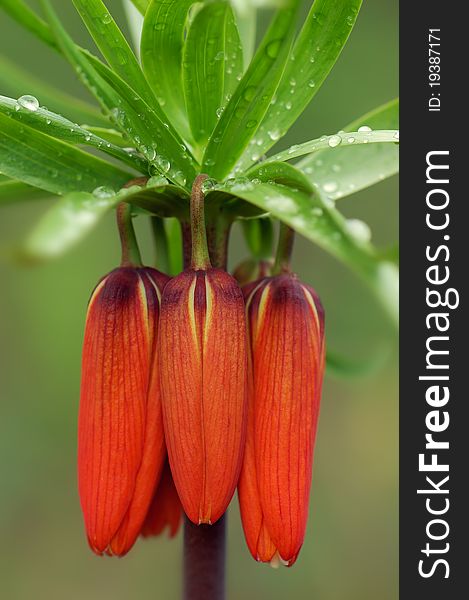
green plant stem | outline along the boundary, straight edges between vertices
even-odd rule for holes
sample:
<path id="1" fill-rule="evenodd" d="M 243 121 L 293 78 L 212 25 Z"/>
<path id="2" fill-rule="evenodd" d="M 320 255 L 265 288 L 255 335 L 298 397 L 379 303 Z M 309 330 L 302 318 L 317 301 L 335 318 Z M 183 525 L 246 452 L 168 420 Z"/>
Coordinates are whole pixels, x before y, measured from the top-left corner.
<path id="1" fill-rule="evenodd" d="M 163 219 L 156 216 L 151 216 L 151 223 L 156 253 L 156 259 L 155 263 L 157 267 L 165 273 L 169 273 L 170 269 L 170 262 L 168 242 L 168 238 Z"/>
<path id="2" fill-rule="evenodd" d="M 291 272 L 290 265 L 294 241 L 294 230 L 287 225 L 280 223 L 279 237 L 275 262 L 271 273 L 275 275 L 283 273 Z"/>
<path id="3" fill-rule="evenodd" d="M 142 267 L 142 261 L 135 234 L 134 228 L 132 222 L 131 205 L 126 203 L 120 203 L 117 207 L 116 211 L 117 221 L 121 244 L 122 253 L 121 264 L 122 267 Z"/>
<path id="4" fill-rule="evenodd" d="M 209 252 L 212 266 L 220 269 L 227 270 L 228 250 L 229 238 L 233 221 L 229 218 L 218 215 L 218 218 L 213 218 L 207 217 L 207 236 Z"/>
<path id="5" fill-rule="evenodd" d="M 202 174 L 196 177 L 192 189 L 190 205 L 191 219 L 191 241 L 192 247 L 191 264 L 191 268 L 197 270 L 205 270 L 211 267 L 210 258 L 208 248 L 205 224 L 204 205 L 204 193 L 202 187 L 203 183 L 209 176 Z"/>

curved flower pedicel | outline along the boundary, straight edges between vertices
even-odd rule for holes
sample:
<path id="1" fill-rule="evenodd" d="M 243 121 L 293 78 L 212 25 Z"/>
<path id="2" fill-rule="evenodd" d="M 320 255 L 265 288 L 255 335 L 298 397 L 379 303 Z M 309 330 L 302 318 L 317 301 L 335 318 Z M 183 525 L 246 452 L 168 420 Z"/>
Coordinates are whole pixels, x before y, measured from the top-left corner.
<path id="1" fill-rule="evenodd" d="M 242 521 L 248 546 L 254 558 L 261 562 L 281 561 L 290 566 L 295 562 L 304 539 L 308 513 L 314 445 L 318 417 L 325 358 L 324 335 L 324 314 L 318 298 L 313 289 L 299 281 L 295 275 L 287 273 L 256 282 L 248 287 L 246 299 L 251 360 L 250 366 L 248 434 L 244 461 L 238 489 Z"/>
<path id="2" fill-rule="evenodd" d="M 160 476 L 165 456 L 165 450 L 159 390 L 159 377 L 156 356 L 160 296 L 168 277 L 154 269 L 133 266 L 127 256 L 122 265 L 103 278 L 92 294 L 87 313 L 82 362 L 82 379 L 78 431 L 78 470 L 80 499 L 89 543 L 94 552 L 123 555 L 131 548 L 139 534 Z"/>

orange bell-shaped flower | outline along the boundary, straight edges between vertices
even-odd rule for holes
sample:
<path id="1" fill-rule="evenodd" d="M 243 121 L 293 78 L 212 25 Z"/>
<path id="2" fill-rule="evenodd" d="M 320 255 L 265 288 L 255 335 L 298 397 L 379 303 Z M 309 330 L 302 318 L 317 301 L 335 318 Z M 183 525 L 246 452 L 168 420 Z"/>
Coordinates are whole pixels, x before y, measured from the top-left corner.
<path id="1" fill-rule="evenodd" d="M 324 368 L 324 316 L 320 302 L 313 289 L 300 282 L 294 275 L 287 273 L 259 281 L 248 286 L 246 300 L 250 349 L 248 430 L 245 454 L 238 490 L 243 527 L 250 551 L 256 560 L 291 565 L 295 562 L 303 542 L 308 514 L 314 446 Z"/>
<path id="2" fill-rule="evenodd" d="M 241 465 L 245 439 L 247 374 L 246 327 L 243 295 L 236 281 L 225 271 L 211 268 L 207 250 L 203 212 L 202 176 L 196 180 L 192 197 L 192 266 L 170 281 L 164 290 L 161 307 L 159 356 L 161 376 L 161 390 L 166 441 L 171 469 L 180 500 L 189 519 L 195 523 L 214 523 L 223 515 L 235 490 Z"/>
<path id="3" fill-rule="evenodd" d="M 157 331 L 161 291 L 169 278 L 153 269 L 137 267 L 123 260 L 123 265 L 103 278 L 92 294 L 87 315 L 82 358 L 82 377 L 78 432 L 78 462 L 79 492 L 89 544 L 95 553 L 123 555 L 131 548 L 139 534 L 163 466 L 165 450 L 160 398 L 157 356 Z"/>

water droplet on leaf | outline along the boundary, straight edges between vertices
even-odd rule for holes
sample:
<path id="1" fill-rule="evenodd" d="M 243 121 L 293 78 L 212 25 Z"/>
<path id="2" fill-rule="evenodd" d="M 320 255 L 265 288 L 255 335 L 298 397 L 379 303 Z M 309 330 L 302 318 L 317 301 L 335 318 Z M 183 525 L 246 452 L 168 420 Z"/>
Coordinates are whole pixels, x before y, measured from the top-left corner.
<path id="1" fill-rule="evenodd" d="M 40 107 L 39 102 L 35 96 L 29 95 L 24 95 L 17 99 L 17 103 L 16 110 L 20 110 L 22 108 L 28 110 L 32 112 L 36 112 Z"/>

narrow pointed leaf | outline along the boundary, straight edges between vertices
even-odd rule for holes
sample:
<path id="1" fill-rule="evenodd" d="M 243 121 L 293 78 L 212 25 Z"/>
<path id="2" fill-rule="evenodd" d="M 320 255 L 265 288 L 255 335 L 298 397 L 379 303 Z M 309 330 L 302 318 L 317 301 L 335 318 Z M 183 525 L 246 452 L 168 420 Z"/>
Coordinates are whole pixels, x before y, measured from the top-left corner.
<path id="1" fill-rule="evenodd" d="M 144 17 L 148 8 L 151 2 L 151 0 L 130 0 Z"/>
<path id="2" fill-rule="evenodd" d="M 195 168 L 192 160 L 188 153 L 181 147 L 180 139 L 176 138 L 160 119 L 156 113 L 121 79 L 110 71 L 112 77 L 119 81 L 120 90 L 126 93 L 118 94 L 115 90 L 96 70 L 76 46 L 63 28 L 48 0 L 41 0 L 52 27 L 64 53 L 83 81 L 95 95 L 103 107 L 115 121 L 117 126 L 131 138 L 133 142 L 155 168 L 183 187 L 190 185 L 195 176 Z"/>
<path id="3" fill-rule="evenodd" d="M 158 186 L 146 187 L 134 186 L 121 190 L 115 194 L 110 194 L 103 193 L 98 196 L 82 192 L 73 192 L 60 199 L 42 218 L 31 233 L 22 248 L 21 255 L 32 260 L 42 261 L 58 257 L 86 237 L 105 215 L 119 203 L 123 201 L 157 210 L 159 206 L 168 207 L 176 204 L 175 189 L 163 182 Z"/>
<path id="4" fill-rule="evenodd" d="M 42 19 L 38 17 L 34 11 L 22 0 L 0 0 L 0 8 L 3 8 L 7 14 L 35 36 L 48 45 L 54 48 L 56 47 L 54 36 L 52 35 L 48 26 Z"/>
<path id="5" fill-rule="evenodd" d="M 117 201 L 116 195 L 98 199 L 92 194 L 84 192 L 72 192 L 59 200 L 41 219 L 25 242 L 21 254 L 28 259 L 39 260 L 47 260 L 58 256 L 68 250 L 93 229 L 106 212 L 115 206 Z"/>
<path id="6" fill-rule="evenodd" d="M 185 42 L 183 57 L 183 84 L 188 116 L 195 141 L 200 145 L 205 145 L 220 115 L 243 73 L 243 60 L 239 36 L 230 5 L 225 1 L 218 1 L 203 6 L 193 19 Z"/>
<path id="7" fill-rule="evenodd" d="M 74 60 L 72 64 L 85 85 L 109 114 L 109 110 L 103 103 L 102 91 L 97 80 L 95 71 L 101 76 L 108 85 L 116 91 L 118 95 L 127 99 L 132 105 L 132 112 L 136 112 L 138 117 L 138 112 L 142 110 L 141 103 L 145 105 L 143 110 L 154 110 L 160 122 L 157 129 L 161 130 L 163 126 L 179 143 L 179 137 L 157 102 L 153 103 L 152 107 L 148 107 L 130 86 L 107 66 L 87 50 L 80 47 L 73 42 L 66 32 L 57 18 L 48 0 L 42 0 L 45 11 L 54 22 L 56 29 L 54 34 L 50 26 L 41 19 L 26 6 L 24 12 L 28 17 L 23 19 L 23 12 L 21 8 L 12 10 L 12 14 L 19 23 L 34 33 L 36 30 L 42 32 L 41 39 L 47 44 L 60 53 L 64 54 L 69 61 Z M 0 7 L 2 2 L 9 4 L 11 0 L 0 0 Z M 56 39 L 56 34 L 60 35 L 60 44 Z M 19 7 L 23 6 L 22 0 L 19 0 Z M 165 137 L 167 131 L 163 131 L 162 136 Z"/>
<path id="8" fill-rule="evenodd" d="M 113 70 L 152 107 L 156 100 L 137 60 L 127 41 L 108 10 L 101 0 L 72 0 L 75 6 L 97 46 Z"/>
<path id="9" fill-rule="evenodd" d="M 143 13 L 133 4 L 131 0 L 123 0 L 123 4 L 132 41 L 137 57 L 140 58 L 140 44 L 143 25 Z"/>
<path id="10" fill-rule="evenodd" d="M 41 79 L 36 78 L 34 75 L 24 70 L 17 65 L 9 61 L 6 57 L 0 56 L 0 85 L 3 92 L 15 96 L 21 96 L 25 94 L 30 94 L 38 98 L 42 104 L 47 106 L 54 111 L 65 115 L 69 118 L 81 124 L 98 125 L 108 125 L 108 120 L 101 113 L 98 108 L 73 96 L 69 95 L 61 90 L 47 84 Z"/>
<path id="11" fill-rule="evenodd" d="M 335 134 L 321 137 L 310 141 L 295 145 L 283 151 L 268 158 L 266 162 L 288 161 L 301 156 L 314 154 L 325 149 L 335 149 L 353 146 L 358 146 L 368 144 L 386 143 L 399 144 L 399 134 L 398 130 L 378 130 L 371 131 L 353 131 L 346 133 L 342 132 Z"/>
<path id="12" fill-rule="evenodd" d="M 190 139 L 190 133 L 185 106 L 182 81 L 182 53 L 184 42 L 185 27 L 190 7 L 195 4 L 195 0 L 153 0 L 146 11 L 141 40 L 141 55 L 142 65 L 146 76 L 166 114 L 171 122 L 185 139 Z"/>
<path id="13" fill-rule="evenodd" d="M 275 95 L 275 103 L 271 104 L 256 134 L 256 156 L 264 154 L 285 134 L 317 93 L 339 56 L 354 25 L 362 0 L 315 0 L 308 16 L 296 40 L 290 57 Z M 253 153 L 248 148 L 238 166 L 244 170 L 254 162 Z"/>
<path id="14" fill-rule="evenodd" d="M 358 146 L 353 148 L 348 143 L 346 146 L 323 150 L 318 153 L 304 158 L 297 165 L 314 185 L 320 194 L 325 194 L 325 189 L 330 191 L 326 194 L 335 199 L 340 199 L 379 182 L 397 173 L 399 169 L 399 150 L 396 144 L 374 144 L 367 146 Z M 399 100 L 394 100 L 361 117 L 346 127 L 344 131 L 351 131 L 363 126 L 367 126 L 373 129 L 383 128 L 397 128 L 399 124 Z"/>
<path id="15" fill-rule="evenodd" d="M 266 211 L 327 251 L 360 275 L 371 288 L 393 320 L 397 323 L 397 288 L 398 280 L 397 269 L 390 263 L 378 260 L 375 255 L 374 249 L 367 240 L 359 239 L 348 225 L 347 221 L 336 209 L 324 202 L 320 196 L 316 194 L 307 179 L 296 168 L 284 163 L 270 163 L 251 173 L 252 177 L 262 182 L 250 185 L 236 186 L 236 181 L 230 185 L 221 186 L 217 189 L 243 199 Z M 294 187 L 289 187 L 293 181 L 298 182 Z"/>
<path id="16" fill-rule="evenodd" d="M 66 143 L 55 139 L 18 122 L 0 113 L 0 173 L 28 184 L 59 195 L 78 190 L 91 192 L 96 188 L 102 186 L 119 189 L 133 176 L 121 169 Z"/>
<path id="17" fill-rule="evenodd" d="M 74 144 L 82 144 L 91 146 L 104 152 L 122 161 L 140 172 L 147 172 L 147 162 L 134 153 L 130 153 L 95 135 L 88 130 L 79 126 L 59 115 L 40 107 L 34 110 L 22 109 L 17 101 L 0 95 L 0 113 L 27 125 L 52 137 Z"/>
<path id="18" fill-rule="evenodd" d="M 233 3 L 236 15 L 236 20 L 243 49 L 244 63 L 244 69 L 247 69 L 252 59 L 255 50 L 257 26 L 257 13 L 256 8 L 250 5 L 243 6 L 239 6 L 240 2 L 231 2 Z"/>
<path id="19" fill-rule="evenodd" d="M 235 165 L 259 126 L 271 102 L 285 67 L 289 54 L 294 33 L 299 4 L 298 0 L 290 0 L 286 6 L 278 10 L 269 28 L 248 69 L 240 82 L 219 121 L 208 144 L 203 161 L 203 170 L 218 180 L 224 179 Z"/>
<path id="20" fill-rule="evenodd" d="M 116 130 L 107 127 L 87 126 L 85 125 L 83 128 L 94 135 L 121 148 L 129 148 L 129 142 L 123 137 L 122 133 Z"/>

